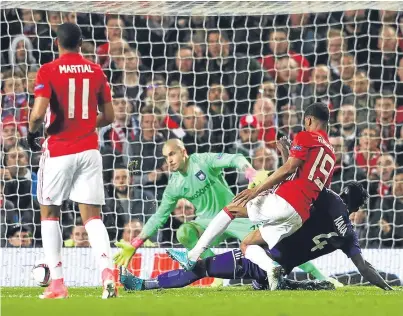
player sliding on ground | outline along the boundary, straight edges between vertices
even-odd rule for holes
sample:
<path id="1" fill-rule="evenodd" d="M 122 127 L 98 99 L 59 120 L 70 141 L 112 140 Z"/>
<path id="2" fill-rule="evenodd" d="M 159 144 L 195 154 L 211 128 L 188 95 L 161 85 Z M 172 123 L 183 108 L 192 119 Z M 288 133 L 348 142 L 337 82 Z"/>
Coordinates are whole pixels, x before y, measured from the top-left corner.
<path id="1" fill-rule="evenodd" d="M 191 202 L 195 206 L 197 219 L 193 221 L 182 225 L 177 232 L 177 238 L 188 250 L 195 246 L 200 236 L 216 215 L 220 216 L 220 211 L 231 202 L 234 196 L 224 178 L 222 172 L 224 168 L 236 168 L 240 171 L 245 173 L 246 177 L 251 181 L 256 172 L 243 155 L 219 154 L 208 153 L 188 155 L 182 141 L 175 139 L 167 141 L 163 148 L 163 154 L 172 173 L 157 212 L 148 220 L 139 236 L 133 239 L 131 243 L 121 242 L 115 244 L 122 249 L 115 257 L 115 263 L 119 266 L 127 266 L 131 258 L 139 247 L 159 229 L 167 220 L 175 207 L 178 200 L 184 198 Z M 213 246 L 230 236 L 242 241 L 250 232 L 253 225 L 247 218 L 239 218 L 228 224 L 211 242 Z M 300 266 L 301 269 L 321 280 L 328 279 L 312 263 L 308 262 Z M 206 247 L 199 255 L 203 258 L 214 256 L 213 252 Z"/>
<path id="2" fill-rule="evenodd" d="M 290 273 L 294 267 L 308 260 L 312 260 L 340 249 L 351 259 L 363 277 L 371 283 L 385 290 L 393 290 L 372 266 L 363 259 L 356 235 L 349 219 L 349 215 L 357 211 L 368 200 L 368 194 L 359 182 L 351 182 L 343 191 L 340 197 L 331 190 L 325 189 L 321 192 L 310 211 L 312 215 L 296 233 L 283 239 L 270 250 L 266 250 L 267 255 L 283 267 L 285 274 Z M 268 289 L 267 273 L 243 255 L 238 248 L 226 253 L 198 261 L 192 271 L 176 270 L 161 274 L 155 278 L 147 280 L 137 278 L 128 271 L 123 269 L 120 275 L 121 282 L 127 291 L 148 290 L 162 288 L 181 288 L 205 277 L 236 278 L 253 279 L 253 288 L 258 289 Z M 334 285 L 327 281 L 304 281 L 300 282 L 283 279 L 280 275 L 276 290 L 293 290 L 297 289 L 310 290 L 328 290 L 335 289 Z M 242 244 L 243 251 L 246 245 Z"/>
<path id="3" fill-rule="evenodd" d="M 334 148 L 329 144 L 327 132 L 329 117 L 329 111 L 327 105 L 320 103 L 314 103 L 307 108 L 304 114 L 304 131 L 297 134 L 291 147 L 289 159 L 260 185 L 253 189 L 247 189 L 236 196 L 212 221 L 193 249 L 187 253 L 172 249 L 167 251 L 170 256 L 177 261 L 187 270 L 191 270 L 204 250 L 216 236 L 222 233 L 235 217 L 248 217 L 255 224 L 261 224 L 260 228 L 247 237 L 250 244 L 267 244 L 270 250 L 284 238 L 296 232 L 310 216 L 310 207 L 324 187 L 329 187 L 335 162 Z M 270 284 L 275 287 L 274 282 L 270 282 L 274 274 L 275 266 L 262 247 L 249 247 L 246 251 L 249 258 L 261 268 L 267 272 Z"/>
<path id="4" fill-rule="evenodd" d="M 33 151 L 42 150 L 38 143 L 39 131 L 46 116 L 46 131 L 47 137 L 44 143 L 38 175 L 38 200 L 41 206 L 41 234 L 46 261 L 49 266 L 52 281 L 41 297 L 46 299 L 65 298 L 69 295 L 63 279 L 61 251 L 62 239 L 59 221 L 60 207 L 64 200 L 70 199 L 78 203 L 82 219 L 94 254 L 100 266 L 104 290 L 102 295 L 104 299 L 116 296 L 115 280 L 112 271 L 114 267 L 112 261 L 109 237 L 100 216 L 101 205 L 105 204 L 102 171 L 102 159 L 98 147 L 98 136 L 95 128 L 106 126 L 114 121 L 110 89 L 106 78 L 100 66 L 85 59 L 79 54 L 82 38 L 81 30 L 76 24 L 66 23 L 58 26 L 57 37 L 57 44 L 60 58 L 41 67 L 37 75 L 35 87 L 35 103 L 30 117 L 28 143 Z"/>

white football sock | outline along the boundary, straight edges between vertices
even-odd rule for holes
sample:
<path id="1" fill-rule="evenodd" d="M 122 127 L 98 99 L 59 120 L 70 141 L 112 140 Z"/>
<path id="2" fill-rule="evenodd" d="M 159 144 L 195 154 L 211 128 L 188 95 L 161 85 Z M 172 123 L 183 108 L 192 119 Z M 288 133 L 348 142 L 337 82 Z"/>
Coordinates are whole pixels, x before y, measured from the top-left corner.
<path id="1" fill-rule="evenodd" d="M 216 237 L 221 235 L 227 228 L 233 219 L 234 217 L 228 214 L 228 211 L 223 209 L 215 216 L 206 229 L 202 235 L 193 249 L 189 251 L 188 256 L 190 260 L 194 261 L 198 260 L 200 256 L 210 245 Z"/>
<path id="2" fill-rule="evenodd" d="M 99 263 L 100 268 L 101 272 L 106 268 L 113 269 L 113 264 L 111 256 L 111 252 L 110 241 L 106 228 L 104 224 L 100 218 L 93 218 L 85 223 L 85 228 L 87 232 L 90 244 L 93 249 L 94 256 Z"/>
<path id="3" fill-rule="evenodd" d="M 41 222 L 41 227 L 42 245 L 44 250 L 45 258 L 46 262 L 49 267 L 51 279 L 54 280 L 61 279 L 63 278 L 62 263 L 61 251 L 62 247 L 62 236 L 58 218 L 54 218 L 50 219 L 43 219 Z"/>
<path id="4" fill-rule="evenodd" d="M 245 254 L 245 258 L 249 260 L 257 265 L 262 269 L 265 271 L 270 273 L 275 266 L 274 262 L 273 261 L 267 254 L 263 248 L 257 245 L 248 245 L 246 249 Z"/>

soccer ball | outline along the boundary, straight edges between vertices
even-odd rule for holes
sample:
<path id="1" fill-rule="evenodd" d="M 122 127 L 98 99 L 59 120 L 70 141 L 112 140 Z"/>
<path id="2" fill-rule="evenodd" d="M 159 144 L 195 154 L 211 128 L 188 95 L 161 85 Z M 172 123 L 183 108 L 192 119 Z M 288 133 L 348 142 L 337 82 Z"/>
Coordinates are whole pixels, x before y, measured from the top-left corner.
<path id="1" fill-rule="evenodd" d="M 37 285 L 43 287 L 47 287 L 49 284 L 51 279 L 50 278 L 50 271 L 48 265 L 42 261 L 40 261 L 36 262 L 32 269 L 31 273 L 33 278 Z"/>

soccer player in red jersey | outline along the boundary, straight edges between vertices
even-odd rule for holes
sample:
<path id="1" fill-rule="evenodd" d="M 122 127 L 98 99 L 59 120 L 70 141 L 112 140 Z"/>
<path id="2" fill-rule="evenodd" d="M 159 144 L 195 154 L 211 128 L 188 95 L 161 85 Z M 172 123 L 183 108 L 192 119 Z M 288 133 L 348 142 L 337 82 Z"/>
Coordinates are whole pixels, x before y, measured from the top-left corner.
<path id="1" fill-rule="evenodd" d="M 222 230 L 231 222 L 234 217 L 248 217 L 255 224 L 261 227 L 247 236 L 248 244 L 268 244 L 270 250 L 281 240 L 297 231 L 308 218 L 311 205 L 317 198 L 324 187 L 329 187 L 331 181 L 335 160 L 334 150 L 329 143 L 327 132 L 329 117 L 329 111 L 326 105 L 322 103 L 314 103 L 305 110 L 304 117 L 305 130 L 297 134 L 291 147 L 289 157 L 285 164 L 277 170 L 262 183 L 254 189 L 247 189 L 237 195 L 229 206 L 218 214 L 210 224 L 196 245 L 189 253 L 187 258 L 175 250 L 168 250 L 168 254 L 174 259 L 179 261 L 186 269 L 193 267 L 197 259 L 204 250 Z M 268 273 L 269 283 L 275 267 L 262 247 L 247 247 L 245 256 Z M 277 286 L 274 281 L 271 287 Z"/>
<path id="2" fill-rule="evenodd" d="M 57 60 L 43 65 L 38 72 L 35 87 L 35 103 L 30 117 L 29 130 L 27 140 L 32 150 L 36 151 L 41 149 L 37 142 L 38 131 L 45 120 L 46 138 L 42 146 L 42 153 L 38 175 L 38 200 L 41 206 L 41 229 L 44 252 L 52 280 L 41 298 L 65 298 L 69 295 L 63 279 L 61 256 L 62 240 L 59 222 L 60 206 L 64 200 L 70 199 L 78 203 L 81 215 L 95 256 L 100 265 L 104 289 L 102 299 L 116 296 L 116 291 L 109 237 L 100 216 L 101 206 L 105 204 L 102 171 L 102 160 L 98 147 L 98 136 L 95 128 L 105 126 L 113 122 L 114 116 L 111 101 L 111 91 L 106 78 L 99 65 L 84 59 L 79 52 L 82 41 L 81 29 L 76 25 L 71 23 L 64 23 L 57 28 L 57 44 L 60 56 Z"/>

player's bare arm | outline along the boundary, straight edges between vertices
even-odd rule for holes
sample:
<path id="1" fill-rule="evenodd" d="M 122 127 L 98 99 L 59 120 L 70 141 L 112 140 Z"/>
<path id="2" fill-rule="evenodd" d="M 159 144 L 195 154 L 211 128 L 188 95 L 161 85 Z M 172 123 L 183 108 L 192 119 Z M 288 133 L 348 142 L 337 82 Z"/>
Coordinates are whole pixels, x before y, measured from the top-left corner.
<path id="1" fill-rule="evenodd" d="M 39 136 L 39 130 L 44 121 L 49 103 L 49 98 L 43 97 L 36 97 L 33 108 L 31 112 L 29 124 L 29 129 L 27 137 L 27 141 L 31 150 L 36 151 L 40 151 L 41 147 L 37 140 Z"/>
<path id="2" fill-rule="evenodd" d="M 41 97 L 36 97 L 35 100 L 33 108 L 31 112 L 29 124 L 29 131 L 30 133 L 34 133 L 38 131 L 44 121 L 46 113 L 49 103 L 49 98 Z"/>
<path id="3" fill-rule="evenodd" d="M 175 206 L 177 202 L 180 198 L 179 196 L 172 196 L 168 193 L 169 189 L 166 189 L 162 198 L 161 204 L 158 208 L 156 213 L 152 215 L 143 228 L 140 234 L 134 238 L 129 242 L 120 241 L 115 243 L 116 246 L 122 250 L 114 256 L 115 263 L 119 266 L 127 266 L 135 253 L 144 243 L 148 239 L 154 235 L 158 230 L 161 227 L 166 223 Z"/>
<path id="4" fill-rule="evenodd" d="M 114 122 L 114 113 L 112 105 L 112 102 L 107 102 L 107 103 L 99 105 L 99 109 L 100 113 L 98 114 L 97 119 L 96 125 L 98 128 L 106 126 Z"/>
<path id="5" fill-rule="evenodd" d="M 261 193 L 270 189 L 274 186 L 280 183 L 285 180 L 289 176 L 294 173 L 295 173 L 299 166 L 300 168 L 304 161 L 294 157 L 292 157 L 287 160 L 285 164 L 277 170 L 271 175 L 269 177 L 266 181 L 259 186 L 254 189 L 249 189 L 245 190 L 236 196 L 233 201 L 234 205 L 239 206 L 245 207 L 246 203 L 253 199 Z"/>
<path id="6" fill-rule="evenodd" d="M 358 270 L 362 276 L 366 279 L 372 284 L 382 289 L 387 290 L 393 290 L 393 288 L 388 285 L 378 272 L 370 263 L 366 261 L 360 253 L 353 256 L 352 255 L 351 259 Z"/>
<path id="7" fill-rule="evenodd" d="M 289 154 L 289 150 L 291 146 L 291 141 L 285 136 L 284 136 L 280 138 L 280 139 L 277 143 L 277 148 L 280 152 L 281 153 L 282 161 L 285 162 L 288 160 Z"/>

